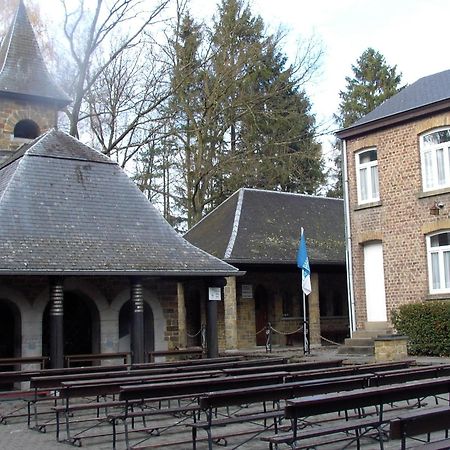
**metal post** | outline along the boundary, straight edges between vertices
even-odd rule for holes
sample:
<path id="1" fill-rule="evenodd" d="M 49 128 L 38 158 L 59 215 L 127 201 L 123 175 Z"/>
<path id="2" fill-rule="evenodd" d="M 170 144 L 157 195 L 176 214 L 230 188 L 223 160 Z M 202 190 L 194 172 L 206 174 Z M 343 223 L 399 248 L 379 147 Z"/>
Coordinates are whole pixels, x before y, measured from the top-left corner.
<path id="1" fill-rule="evenodd" d="M 50 326 L 50 368 L 64 368 L 64 332 L 63 328 L 64 312 L 63 304 L 64 297 L 62 279 L 53 279 L 50 283 L 50 308 L 49 312 Z"/>
<path id="2" fill-rule="evenodd" d="M 131 338 L 132 364 L 145 363 L 144 348 L 144 311 L 143 288 L 140 278 L 132 278 L 131 283 L 131 293 L 132 315 L 132 329 Z"/>
<path id="3" fill-rule="evenodd" d="M 218 345 L 217 322 L 217 301 L 209 300 L 208 298 L 207 305 L 207 328 L 206 332 L 207 338 L 207 358 L 214 358 L 218 357 Z"/>
<path id="4" fill-rule="evenodd" d="M 303 340 L 304 354 L 309 356 L 310 352 L 309 333 L 308 320 L 307 307 L 306 296 L 304 292 L 303 293 Z"/>

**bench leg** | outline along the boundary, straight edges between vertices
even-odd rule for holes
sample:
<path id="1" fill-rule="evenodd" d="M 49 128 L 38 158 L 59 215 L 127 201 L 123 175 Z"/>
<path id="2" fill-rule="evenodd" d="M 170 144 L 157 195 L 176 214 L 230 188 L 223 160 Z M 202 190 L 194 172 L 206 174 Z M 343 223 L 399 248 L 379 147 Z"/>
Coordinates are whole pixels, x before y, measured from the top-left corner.
<path id="1" fill-rule="evenodd" d="M 193 450 L 196 450 L 196 443 L 197 433 L 197 429 L 194 427 L 192 427 L 192 440 Z"/>

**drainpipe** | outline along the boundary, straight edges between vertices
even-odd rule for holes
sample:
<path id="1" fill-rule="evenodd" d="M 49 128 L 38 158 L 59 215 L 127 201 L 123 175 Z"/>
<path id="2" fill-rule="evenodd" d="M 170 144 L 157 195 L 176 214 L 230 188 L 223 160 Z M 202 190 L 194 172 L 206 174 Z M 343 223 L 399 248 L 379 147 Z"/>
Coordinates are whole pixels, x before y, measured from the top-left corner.
<path id="1" fill-rule="evenodd" d="M 351 337 L 356 329 L 355 304 L 354 299 L 353 278 L 352 255 L 352 245 L 350 221 L 349 187 L 348 176 L 347 154 L 346 151 L 346 140 L 342 140 L 343 181 L 344 212 L 345 216 L 344 222 L 345 226 L 346 260 L 347 279 L 348 301 L 350 331 Z"/>

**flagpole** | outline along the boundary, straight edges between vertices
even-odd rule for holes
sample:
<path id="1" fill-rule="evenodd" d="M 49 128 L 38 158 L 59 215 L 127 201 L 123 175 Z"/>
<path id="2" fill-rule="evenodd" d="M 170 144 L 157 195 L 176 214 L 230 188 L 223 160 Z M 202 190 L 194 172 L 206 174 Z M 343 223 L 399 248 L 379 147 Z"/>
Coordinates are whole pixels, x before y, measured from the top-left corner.
<path id="1" fill-rule="evenodd" d="M 304 355 L 309 354 L 308 329 L 306 305 L 306 296 L 304 292 L 303 293 L 303 339 Z"/>

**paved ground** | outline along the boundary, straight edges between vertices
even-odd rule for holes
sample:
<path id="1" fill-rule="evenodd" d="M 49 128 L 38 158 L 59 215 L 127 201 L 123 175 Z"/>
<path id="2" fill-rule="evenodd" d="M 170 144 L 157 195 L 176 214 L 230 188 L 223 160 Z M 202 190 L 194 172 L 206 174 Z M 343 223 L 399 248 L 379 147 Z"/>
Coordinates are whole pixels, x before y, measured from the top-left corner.
<path id="1" fill-rule="evenodd" d="M 67 444 L 59 443 L 55 442 L 55 437 L 53 429 L 49 428 L 48 433 L 41 433 L 27 429 L 27 424 L 20 420 L 19 422 L 4 425 L 0 425 L 0 450 L 10 450 L 14 449 L 33 450 L 48 450 L 70 448 Z M 309 360 L 317 360 L 328 359 L 337 357 L 335 349 L 330 348 L 313 350 L 311 355 L 306 358 Z M 110 450 L 112 447 L 110 439 L 96 439 L 96 440 L 83 442 L 83 447 L 97 450 Z M 269 448 L 257 438 L 252 441 L 240 447 L 243 450 L 256 450 Z M 299 359 L 304 359 L 301 349 L 293 348 L 288 349 L 278 350 L 275 352 Z M 448 363 L 450 359 L 432 358 L 418 358 L 419 363 L 429 364 Z M 364 443 L 362 447 L 365 450 L 379 449 L 379 444 L 373 441 Z M 181 436 L 178 430 L 176 435 L 165 434 L 163 439 L 159 438 L 162 446 L 163 442 L 171 441 L 175 436 L 177 439 Z M 18 405 L 13 401 L 8 401 L 0 403 L 0 407 L 3 411 L 5 407 L 12 408 Z M 390 450 L 399 448 L 398 442 L 392 443 L 385 443 L 385 449 Z M 230 449 L 235 447 L 238 438 L 231 438 L 226 448 Z M 192 448 L 192 446 L 186 443 L 170 448 L 175 448 L 179 450 Z M 343 448 L 342 444 L 336 443 L 326 448 L 336 450 Z M 368 358 L 352 358 L 350 362 L 369 362 Z M 121 440 L 117 448 L 121 450 L 125 448 L 124 442 Z M 198 446 L 198 450 L 202 450 L 206 448 L 205 442 Z M 190 433 L 184 431 L 187 442 L 190 438 Z M 357 445 L 348 447 L 355 449 Z M 238 428 L 234 428 L 235 432 L 238 433 Z M 180 430 L 187 430 L 181 426 Z M 238 440 L 243 440 L 240 436 Z"/>

